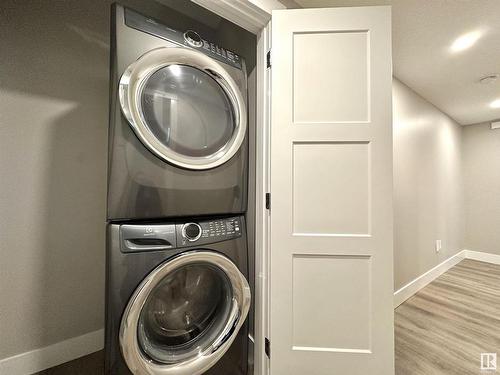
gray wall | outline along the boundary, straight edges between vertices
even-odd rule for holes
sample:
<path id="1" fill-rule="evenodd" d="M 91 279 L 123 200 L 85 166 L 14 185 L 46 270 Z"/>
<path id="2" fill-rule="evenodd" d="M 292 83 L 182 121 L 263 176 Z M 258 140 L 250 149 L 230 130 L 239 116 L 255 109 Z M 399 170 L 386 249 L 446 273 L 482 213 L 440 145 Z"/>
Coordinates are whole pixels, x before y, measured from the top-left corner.
<path id="1" fill-rule="evenodd" d="M 2 1 L 0 14 L 0 177 L 0 359 L 103 328 L 106 162 L 108 102 L 108 8 L 102 1 Z"/>
<path id="2" fill-rule="evenodd" d="M 466 226 L 464 247 L 469 250 L 479 251 L 500 254 L 500 129 L 491 130 L 490 123 L 467 126 L 463 127 L 463 159 L 465 194 L 465 210 Z"/>
<path id="3" fill-rule="evenodd" d="M 394 149 L 394 182 L 395 238 L 394 249 L 395 291 L 451 256 L 463 249 L 464 213 L 461 150 L 462 145 L 461 126 L 399 81 L 395 79 L 393 83 Z M 442 240 L 443 248 L 439 253 L 435 253 L 435 242 L 438 238 Z"/>
<path id="4" fill-rule="evenodd" d="M 39 0 L 27 1 L 3 0 L 0 7 L 0 161 L 0 360 L 103 328 L 104 320 L 106 168 L 107 159 L 110 5 L 113 0 Z M 174 7 L 179 13 L 175 14 L 156 2 L 141 0 L 122 0 L 122 4 L 128 5 L 161 19 L 169 19 L 171 26 L 187 28 L 192 21 L 187 15 L 194 17 L 215 32 L 214 37 L 227 47 L 246 57 L 250 72 L 255 66 L 255 36 L 230 26 L 228 22 L 188 1 L 160 0 L 163 4 Z"/>

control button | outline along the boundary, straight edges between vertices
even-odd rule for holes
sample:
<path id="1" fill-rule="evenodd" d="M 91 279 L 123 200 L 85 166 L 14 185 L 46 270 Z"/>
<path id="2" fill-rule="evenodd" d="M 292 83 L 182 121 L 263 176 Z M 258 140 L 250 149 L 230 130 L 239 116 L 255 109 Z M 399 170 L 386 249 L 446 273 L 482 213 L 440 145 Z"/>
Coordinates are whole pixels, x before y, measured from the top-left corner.
<path id="1" fill-rule="evenodd" d="M 198 240 L 201 236 L 202 232 L 200 225 L 196 223 L 186 223 L 182 228 L 182 236 L 191 242 Z"/>
<path id="2" fill-rule="evenodd" d="M 202 46 L 203 45 L 203 41 L 199 35 L 199 34 L 194 31 L 190 30 L 189 30 L 184 33 L 184 38 L 189 45 L 197 48 Z"/>

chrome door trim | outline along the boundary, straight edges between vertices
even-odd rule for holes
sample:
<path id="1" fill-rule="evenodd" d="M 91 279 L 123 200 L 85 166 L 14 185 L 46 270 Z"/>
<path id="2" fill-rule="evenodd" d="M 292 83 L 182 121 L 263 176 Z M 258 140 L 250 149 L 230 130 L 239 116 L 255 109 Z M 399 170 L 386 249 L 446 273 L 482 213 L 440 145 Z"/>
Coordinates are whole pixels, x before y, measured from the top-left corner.
<path id="1" fill-rule="evenodd" d="M 245 100 L 235 81 L 225 69 L 215 60 L 196 50 L 177 47 L 162 47 L 147 52 L 127 68 L 120 79 L 119 88 L 119 97 L 122 112 L 132 128 L 143 144 L 161 159 L 187 169 L 200 170 L 214 168 L 228 161 L 239 149 L 245 137 L 247 124 L 247 112 Z M 159 141 L 149 129 L 142 113 L 140 96 L 144 85 L 152 74 L 168 65 L 184 65 L 196 68 L 206 73 L 219 84 L 230 100 L 235 116 L 235 128 L 231 140 L 223 147 L 213 154 L 203 157 L 192 157 L 180 154 L 172 150 Z"/>
<path id="2" fill-rule="evenodd" d="M 121 321 L 119 337 L 121 352 L 131 372 L 136 375 L 199 375 L 205 372 L 215 364 L 225 353 L 231 345 L 244 322 L 249 310 L 251 298 L 250 288 L 246 279 L 231 260 L 219 253 L 202 250 L 186 252 L 163 263 L 149 274 L 138 287 L 130 299 L 125 310 Z M 180 363 L 162 364 L 154 361 L 144 354 L 138 341 L 138 325 L 140 314 L 149 295 L 162 279 L 178 268 L 193 263 L 206 263 L 215 265 L 227 275 L 232 287 L 233 296 L 230 316 L 224 328 L 212 345 L 195 357 Z"/>

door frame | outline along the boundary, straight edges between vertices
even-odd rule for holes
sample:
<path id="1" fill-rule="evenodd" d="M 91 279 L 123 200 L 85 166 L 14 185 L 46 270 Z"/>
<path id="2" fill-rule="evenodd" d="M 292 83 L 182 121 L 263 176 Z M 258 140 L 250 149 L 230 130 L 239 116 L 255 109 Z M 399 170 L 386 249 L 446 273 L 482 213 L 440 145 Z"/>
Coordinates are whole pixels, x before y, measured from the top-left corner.
<path id="1" fill-rule="evenodd" d="M 271 18 L 273 10 L 287 9 L 288 8 L 277 0 L 190 0 L 193 2 L 234 23 L 257 36 L 256 89 L 256 127 L 255 140 L 256 148 L 255 153 L 256 157 L 255 172 L 256 183 L 255 210 L 255 289 L 252 297 L 255 303 L 254 358 L 254 375 L 268 375 L 270 371 L 270 362 L 266 352 L 265 341 L 269 336 L 269 281 L 270 271 L 269 267 L 270 251 L 270 222 L 269 211 L 266 207 L 267 194 L 270 190 L 270 110 L 271 70 L 267 68 L 267 54 L 271 49 Z"/>
<path id="2" fill-rule="evenodd" d="M 269 300 L 269 267 L 269 211 L 266 207 L 266 193 L 270 192 L 269 163 L 269 156 L 270 146 L 269 142 L 270 128 L 270 71 L 267 67 L 266 56 L 270 49 L 271 35 L 271 13 L 273 9 L 286 9 L 284 5 L 275 0 L 217 0 L 190 0 L 193 2 L 236 24 L 257 36 L 256 91 L 256 132 L 255 137 L 256 151 L 256 167 L 255 174 L 256 178 L 255 217 L 255 289 L 252 296 L 255 306 L 254 353 L 254 375 L 269 375 L 269 359 L 266 354 L 265 347 L 265 340 L 269 334 Z"/>
<path id="3" fill-rule="evenodd" d="M 256 154 L 255 174 L 256 178 L 255 217 L 255 289 L 252 297 L 255 304 L 254 355 L 254 375 L 268 375 L 270 363 L 265 348 L 265 341 L 269 336 L 269 211 L 266 207 L 266 195 L 270 190 L 270 87 L 271 71 L 267 67 L 267 53 L 271 48 L 271 10 L 286 9 L 284 5 L 276 0 L 190 0 L 195 3 L 251 32 L 257 36 L 256 91 L 256 132 L 255 136 Z"/>

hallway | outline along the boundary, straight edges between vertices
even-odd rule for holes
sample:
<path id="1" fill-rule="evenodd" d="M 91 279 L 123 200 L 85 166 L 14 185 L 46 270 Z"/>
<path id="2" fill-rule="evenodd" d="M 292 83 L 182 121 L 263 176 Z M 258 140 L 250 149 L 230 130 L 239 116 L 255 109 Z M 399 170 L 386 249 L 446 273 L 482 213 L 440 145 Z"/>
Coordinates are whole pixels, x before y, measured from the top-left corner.
<path id="1" fill-rule="evenodd" d="M 395 321 L 396 375 L 462 375 L 481 374 L 481 353 L 497 352 L 500 345 L 500 265 L 470 260 L 464 260 L 441 276 L 398 307 L 395 311 Z"/>

